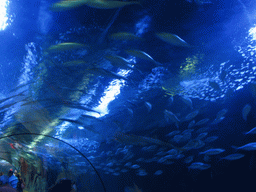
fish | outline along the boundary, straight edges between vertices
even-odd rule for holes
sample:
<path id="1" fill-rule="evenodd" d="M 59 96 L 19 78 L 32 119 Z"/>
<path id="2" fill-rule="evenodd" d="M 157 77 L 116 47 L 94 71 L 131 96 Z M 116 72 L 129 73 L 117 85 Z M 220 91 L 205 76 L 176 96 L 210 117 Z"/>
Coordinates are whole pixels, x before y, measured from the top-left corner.
<path id="1" fill-rule="evenodd" d="M 206 144 L 204 142 L 200 140 L 194 139 L 195 140 L 190 140 L 186 145 L 181 148 L 185 150 L 197 149 L 201 148 Z"/>
<path id="2" fill-rule="evenodd" d="M 190 113 L 185 117 L 185 121 L 189 121 L 196 117 L 198 115 L 199 111 L 197 110 L 194 111 Z"/>
<path id="3" fill-rule="evenodd" d="M 51 11 L 56 12 L 64 11 L 72 9 L 79 7 L 83 5 L 85 5 L 85 0 L 63 0 L 65 1 L 61 1 L 57 3 L 52 4 L 52 6 L 50 8 Z"/>
<path id="4" fill-rule="evenodd" d="M 54 3 L 50 8 L 51 11 L 56 12 L 64 11 L 72 9 L 85 5 L 93 8 L 100 9 L 111 9 L 120 8 L 128 5 L 139 4 L 140 6 L 140 2 L 136 1 L 130 1 L 126 2 L 122 1 L 116 1 L 98 0 L 66 0 L 56 3 Z"/>
<path id="5" fill-rule="evenodd" d="M 209 127 L 203 127 L 199 129 L 195 132 L 199 134 L 205 132 L 209 130 Z"/>
<path id="6" fill-rule="evenodd" d="M 226 118 L 224 117 L 220 117 L 215 119 L 210 123 L 213 125 L 215 125 L 219 123 Z"/>
<path id="7" fill-rule="evenodd" d="M 156 61 L 148 54 L 140 50 L 125 50 L 125 52 L 129 55 L 140 58 L 141 59 L 146 60 L 152 62 L 158 66 L 160 65 L 162 64 L 160 64 Z"/>
<path id="8" fill-rule="evenodd" d="M 256 127 L 253 128 L 249 131 L 243 134 L 256 134 Z"/>
<path id="9" fill-rule="evenodd" d="M 194 169 L 205 170 L 210 168 L 211 166 L 211 165 L 200 162 L 195 162 L 191 164 L 188 168 L 190 169 Z"/>
<path id="10" fill-rule="evenodd" d="M 191 109 L 193 109 L 193 104 L 191 99 L 187 96 L 181 96 L 181 100 Z"/>
<path id="11" fill-rule="evenodd" d="M 218 139 L 218 136 L 210 136 L 212 137 L 208 137 L 203 141 L 208 143 L 211 142 L 212 142 Z"/>
<path id="12" fill-rule="evenodd" d="M 140 5 L 140 2 L 138 1 L 115 1 L 99 0 L 84 0 L 86 5 L 93 8 L 102 9 L 112 9 L 119 8 L 129 5 L 131 5 L 135 4 Z"/>
<path id="13" fill-rule="evenodd" d="M 233 153 L 235 154 L 231 154 L 227 156 L 221 158 L 221 159 L 230 160 L 230 161 L 240 159 L 244 157 L 246 155 L 239 153 Z"/>
<path id="14" fill-rule="evenodd" d="M 199 121 L 195 124 L 195 126 L 199 126 L 204 124 L 208 122 L 210 119 L 208 118 L 204 118 L 206 119 L 203 119 Z"/>
<path id="15" fill-rule="evenodd" d="M 225 149 L 217 148 L 215 149 L 210 149 L 203 152 L 198 153 L 200 154 L 211 155 L 217 155 L 225 151 Z"/>
<path id="16" fill-rule="evenodd" d="M 164 112 L 165 118 L 168 122 L 171 121 L 171 122 L 176 124 L 174 125 L 178 128 L 179 127 L 179 123 L 180 121 L 175 114 L 170 111 L 166 110 Z"/>
<path id="17" fill-rule="evenodd" d="M 189 123 L 188 128 L 188 129 L 192 128 L 195 124 L 195 120 L 193 120 Z"/>
<path id="18" fill-rule="evenodd" d="M 114 136 L 114 140 L 128 145 L 139 145 L 141 146 L 150 145 L 154 144 L 168 147 L 173 148 L 178 150 L 182 150 L 182 149 L 175 146 L 169 143 L 161 141 L 161 140 L 151 138 L 147 137 L 139 136 L 131 134 L 125 134 L 120 132 L 116 132 Z"/>
<path id="19" fill-rule="evenodd" d="M 127 69 L 132 69 L 133 71 L 133 67 L 131 67 L 131 63 L 129 61 L 122 57 L 115 55 L 108 55 L 104 57 L 106 58 L 106 59 L 110 61 L 112 65 L 120 68 Z"/>
<path id="20" fill-rule="evenodd" d="M 158 170 L 153 174 L 157 176 L 162 174 L 164 172 L 162 170 Z"/>
<path id="21" fill-rule="evenodd" d="M 190 133 L 194 131 L 194 129 L 187 129 L 183 131 L 182 134 L 185 134 Z"/>
<path id="22" fill-rule="evenodd" d="M 252 151 L 256 150 L 256 142 L 251 142 L 253 143 L 249 143 L 240 147 L 232 146 L 234 148 L 238 150 L 241 150 Z"/>
<path id="23" fill-rule="evenodd" d="M 145 102 L 145 105 L 149 113 L 151 111 L 152 107 L 152 106 L 149 102 Z"/>
<path id="24" fill-rule="evenodd" d="M 195 3 L 199 5 L 210 4 L 212 4 L 212 2 L 208 0 L 194 0 Z"/>
<path id="25" fill-rule="evenodd" d="M 78 43 L 70 42 L 65 42 L 67 43 L 62 43 L 55 45 L 50 46 L 47 50 L 46 52 L 49 53 L 56 53 L 66 51 L 74 50 L 86 47 L 86 45 Z"/>
<path id="26" fill-rule="evenodd" d="M 225 115 L 228 111 L 228 109 L 223 109 L 219 111 L 216 116 L 216 119 L 219 119 Z"/>
<path id="27" fill-rule="evenodd" d="M 250 104 L 246 104 L 242 110 L 242 116 L 245 121 L 247 121 L 247 117 L 250 112 L 251 108 L 251 105 Z"/>
<path id="28" fill-rule="evenodd" d="M 191 45 L 190 45 L 178 36 L 174 34 L 170 33 L 163 32 L 159 33 L 156 33 L 156 37 L 157 37 L 163 41 L 171 45 L 177 46 L 180 47 L 191 47 Z"/>
<path id="29" fill-rule="evenodd" d="M 173 131 L 166 135 L 166 136 L 170 137 L 180 133 L 180 130 L 176 130 L 174 131 Z"/>
<path id="30" fill-rule="evenodd" d="M 206 137 L 208 134 L 209 133 L 205 132 L 200 134 L 199 134 L 196 139 L 200 140 Z"/>
<path id="31" fill-rule="evenodd" d="M 188 156 L 188 157 L 184 159 L 184 163 L 188 164 L 192 162 L 194 160 L 194 156 L 192 155 L 190 156 Z"/>
<path id="32" fill-rule="evenodd" d="M 62 64 L 64 66 L 76 66 L 88 64 L 86 61 L 80 60 L 75 60 L 73 61 L 69 61 Z"/>
<path id="33" fill-rule="evenodd" d="M 110 35 L 110 39 L 117 40 L 129 41 L 132 40 L 141 40 L 143 39 L 131 33 L 125 32 L 118 32 L 120 33 L 115 33 Z"/>

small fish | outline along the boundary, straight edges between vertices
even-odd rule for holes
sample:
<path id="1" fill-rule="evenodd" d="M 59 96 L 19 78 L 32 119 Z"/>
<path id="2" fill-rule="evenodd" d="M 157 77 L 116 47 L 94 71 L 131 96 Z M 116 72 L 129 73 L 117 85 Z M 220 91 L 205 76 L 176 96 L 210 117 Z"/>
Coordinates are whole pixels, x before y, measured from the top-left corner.
<path id="1" fill-rule="evenodd" d="M 136 40 L 141 40 L 143 39 L 131 33 L 125 32 L 118 32 L 120 33 L 115 33 L 110 35 L 110 38 L 114 40 L 121 40 L 125 41 Z"/>
<path id="2" fill-rule="evenodd" d="M 226 118 L 224 117 L 219 117 L 221 118 L 217 118 L 213 120 L 211 124 L 214 125 L 218 124 L 219 123 Z"/>
<path id="3" fill-rule="evenodd" d="M 191 109 L 193 109 L 193 107 L 192 100 L 187 96 L 181 96 L 181 100 Z"/>
<path id="4" fill-rule="evenodd" d="M 127 109 L 130 115 L 133 116 L 133 110 L 130 108 Z"/>
<path id="5" fill-rule="evenodd" d="M 191 47 L 191 46 L 178 36 L 174 34 L 162 32 L 160 33 L 156 33 L 156 36 L 163 41 L 171 45 L 182 47 Z"/>
<path id="6" fill-rule="evenodd" d="M 206 119 L 203 119 L 197 122 L 195 125 L 198 126 L 202 125 L 206 123 L 211 119 L 207 118 L 204 118 Z"/>
<path id="7" fill-rule="evenodd" d="M 223 109 L 217 113 L 216 118 L 217 119 L 218 119 L 224 116 L 228 111 L 227 109 Z"/>
<path id="8" fill-rule="evenodd" d="M 112 9 L 119 8 L 129 5 L 138 4 L 139 6 L 140 2 L 136 1 L 126 1 L 128 2 L 122 1 L 114 1 L 98 0 L 84 0 L 86 5 L 93 8 L 102 9 Z"/>
<path id="9" fill-rule="evenodd" d="M 184 159 L 184 163 L 188 164 L 192 162 L 194 160 L 194 156 L 192 155 Z"/>
<path id="10" fill-rule="evenodd" d="M 54 3 L 50 8 L 50 10 L 55 12 L 64 11 L 76 8 L 81 6 L 85 4 L 85 0 L 66 0 L 56 3 Z"/>
<path id="11" fill-rule="evenodd" d="M 183 136 L 184 135 L 175 135 L 173 139 L 174 142 L 178 143 L 182 140 Z"/>
<path id="12" fill-rule="evenodd" d="M 197 149 L 202 148 L 205 144 L 203 141 L 194 139 L 195 140 L 191 140 L 182 148 L 185 150 Z"/>
<path id="13" fill-rule="evenodd" d="M 254 128 L 244 134 L 256 134 L 256 127 L 254 127 Z"/>
<path id="14" fill-rule="evenodd" d="M 162 174 L 164 172 L 161 170 L 159 170 L 155 172 L 154 175 L 158 175 L 157 176 Z"/>
<path id="15" fill-rule="evenodd" d="M 199 5 L 210 4 L 212 4 L 212 2 L 208 0 L 194 0 L 195 3 Z"/>
<path id="16" fill-rule="evenodd" d="M 136 169 L 140 168 L 140 166 L 136 164 L 133 165 L 129 168 Z"/>
<path id="17" fill-rule="evenodd" d="M 231 160 L 229 161 L 240 159 L 244 157 L 246 155 L 239 153 L 234 153 L 236 154 L 231 154 L 225 157 L 224 157 L 220 159 Z"/>
<path id="18" fill-rule="evenodd" d="M 142 59 L 153 62 L 154 64 L 159 65 L 159 63 L 154 60 L 150 55 L 142 51 L 138 50 L 125 50 L 126 53 L 132 56 L 137 57 L 141 59 Z"/>
<path id="19" fill-rule="evenodd" d="M 175 114 L 174 114 L 170 111 L 166 110 L 164 111 L 165 117 L 165 118 L 168 122 L 171 121 L 171 122 L 176 124 L 174 125 L 178 128 L 179 127 L 179 123 L 180 121 Z"/>
<path id="20" fill-rule="evenodd" d="M 190 133 L 194 131 L 194 129 L 187 129 L 183 131 L 182 134 L 185 134 Z"/>
<path id="21" fill-rule="evenodd" d="M 194 111 L 190 113 L 185 117 L 185 121 L 187 121 L 191 120 L 198 115 L 199 111 L 197 110 Z"/>
<path id="22" fill-rule="evenodd" d="M 202 139 L 208 135 L 208 133 L 206 132 L 199 134 L 196 139 L 200 140 L 201 139 Z"/>
<path id="23" fill-rule="evenodd" d="M 211 167 L 211 165 L 202 163 L 203 162 L 195 162 L 191 164 L 188 168 L 190 169 L 194 169 L 205 170 Z"/>
<path id="24" fill-rule="evenodd" d="M 218 136 L 210 136 L 212 137 L 208 137 L 203 141 L 208 143 L 211 142 L 212 142 L 218 139 Z"/>
<path id="25" fill-rule="evenodd" d="M 210 149 L 203 152 L 198 153 L 200 154 L 211 155 L 216 155 L 221 153 L 225 151 L 224 149 L 217 148 L 215 149 Z"/>
<path id="26" fill-rule="evenodd" d="M 188 129 L 192 128 L 195 124 L 195 120 L 193 120 L 189 123 L 188 128 Z"/>
<path id="27" fill-rule="evenodd" d="M 240 147 L 232 146 L 234 148 L 238 150 L 242 150 L 251 151 L 256 150 L 256 142 L 251 142 L 253 143 L 249 143 L 245 145 Z"/>
<path id="28" fill-rule="evenodd" d="M 105 56 L 106 59 L 110 61 L 112 65 L 120 68 L 127 69 L 133 69 L 133 67 L 129 66 L 132 64 L 129 61 L 122 57 L 114 55 L 109 55 Z"/>
<path id="29" fill-rule="evenodd" d="M 152 106 L 149 102 L 145 102 L 145 105 L 149 113 L 151 111 L 152 107 Z"/>
<path id="30" fill-rule="evenodd" d="M 206 132 L 209 130 L 209 127 L 203 127 L 199 129 L 195 132 L 199 134 L 201 133 Z"/>
<path id="31" fill-rule="evenodd" d="M 174 100 L 173 97 L 174 96 L 170 96 L 168 100 L 168 104 L 171 105 L 172 105 Z"/>
<path id="32" fill-rule="evenodd" d="M 53 53 L 66 51 L 78 49 L 86 47 L 86 45 L 78 43 L 70 42 L 66 42 L 68 43 L 62 43 L 55 45 L 53 45 L 47 49 L 48 54 L 49 53 Z"/>
<path id="33" fill-rule="evenodd" d="M 64 66 L 75 66 L 84 65 L 88 63 L 82 60 L 75 60 L 73 61 L 69 61 L 62 64 Z"/>
<path id="34" fill-rule="evenodd" d="M 245 121 L 247 121 L 247 117 L 251 109 L 251 105 L 250 104 L 246 104 L 242 110 L 242 116 Z"/>
<path id="35" fill-rule="evenodd" d="M 180 130 L 177 130 L 173 131 L 166 135 L 166 136 L 171 137 L 172 136 L 180 133 Z"/>

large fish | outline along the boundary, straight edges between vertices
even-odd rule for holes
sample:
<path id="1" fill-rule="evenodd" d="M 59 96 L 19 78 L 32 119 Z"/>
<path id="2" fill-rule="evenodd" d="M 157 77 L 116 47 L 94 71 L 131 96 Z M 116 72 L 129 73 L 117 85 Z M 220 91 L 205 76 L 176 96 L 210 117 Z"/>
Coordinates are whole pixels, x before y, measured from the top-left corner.
<path id="1" fill-rule="evenodd" d="M 169 143 L 167 143 L 157 139 L 153 139 L 148 137 L 139 136 L 131 134 L 126 134 L 119 132 L 117 132 L 114 137 L 114 141 L 115 140 L 122 143 L 132 145 L 139 145 L 141 146 L 150 145 L 154 144 L 168 147 L 177 149 L 178 150 L 184 150 L 182 149 L 177 147 Z"/>
<path id="2" fill-rule="evenodd" d="M 111 9 L 120 8 L 129 5 L 136 4 L 140 4 L 140 2 L 134 1 L 130 1 L 126 2 L 122 1 L 116 1 L 98 0 L 65 0 L 60 2 L 59 2 L 52 5 L 50 8 L 51 11 L 59 12 L 60 11 L 64 11 L 76 8 L 81 6 L 86 5 L 93 8 L 102 9 Z"/>

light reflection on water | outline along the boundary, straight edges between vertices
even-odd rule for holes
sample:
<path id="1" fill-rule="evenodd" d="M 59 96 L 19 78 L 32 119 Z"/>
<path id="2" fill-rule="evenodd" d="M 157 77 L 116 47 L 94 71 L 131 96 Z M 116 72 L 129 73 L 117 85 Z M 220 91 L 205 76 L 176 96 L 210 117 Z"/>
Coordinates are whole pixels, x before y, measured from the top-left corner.
<path id="1" fill-rule="evenodd" d="M 8 21 L 7 23 L 8 19 L 7 12 L 7 7 L 9 3 L 9 1 L 7 0 L 1 0 L 0 3 L 0 31 L 5 30 L 5 29 L 8 25 Z"/>

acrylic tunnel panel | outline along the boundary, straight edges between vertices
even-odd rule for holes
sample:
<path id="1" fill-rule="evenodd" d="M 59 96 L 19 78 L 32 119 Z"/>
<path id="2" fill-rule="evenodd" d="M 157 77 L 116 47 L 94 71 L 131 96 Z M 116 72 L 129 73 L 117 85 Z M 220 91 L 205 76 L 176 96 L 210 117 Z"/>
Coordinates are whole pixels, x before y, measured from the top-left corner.
<path id="1" fill-rule="evenodd" d="M 101 180 L 100 175 L 92 166 L 95 160 L 93 160 L 87 155 L 89 153 L 83 154 L 76 148 L 71 145 L 72 143 L 75 147 L 78 143 L 72 139 L 63 141 L 55 139 L 49 136 L 36 135 L 24 133 L 18 133 L 11 136 L 3 136 L 0 140 L 1 145 L 0 160 L 0 169 L 5 175 L 10 168 L 18 171 L 25 182 L 27 191 L 46 191 L 62 179 L 69 179 L 76 182 L 77 190 L 80 191 L 104 191 L 105 187 Z M 32 141 L 29 144 L 23 141 L 28 140 Z M 39 138 L 43 142 L 36 143 Z M 81 139 L 80 142 L 84 142 Z M 92 153 L 93 148 L 91 148 Z"/>

